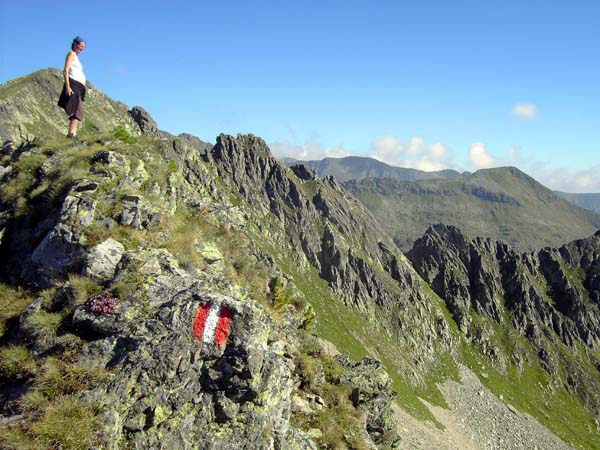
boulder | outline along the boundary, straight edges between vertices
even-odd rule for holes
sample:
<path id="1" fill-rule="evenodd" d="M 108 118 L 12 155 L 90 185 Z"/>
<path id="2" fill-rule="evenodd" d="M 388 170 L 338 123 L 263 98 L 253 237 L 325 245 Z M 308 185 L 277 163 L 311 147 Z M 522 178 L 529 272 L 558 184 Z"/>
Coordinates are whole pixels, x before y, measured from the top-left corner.
<path id="1" fill-rule="evenodd" d="M 86 262 L 82 274 L 90 277 L 101 283 L 109 281 L 113 278 L 117 266 L 125 250 L 124 246 L 116 240 L 109 238 L 91 249 L 86 256 Z"/>
<path id="2" fill-rule="evenodd" d="M 400 440 L 396 432 L 398 424 L 392 411 L 392 405 L 397 394 L 393 388 L 391 380 L 382 363 L 372 358 L 365 358 L 359 362 L 349 362 L 346 357 L 339 357 L 349 368 L 340 381 L 353 386 L 351 397 L 354 406 L 366 413 L 366 429 L 371 439 L 378 448 L 395 449 L 399 448 Z"/>
<path id="3" fill-rule="evenodd" d="M 311 449 L 315 446 L 303 433 L 290 427 L 289 421 L 294 380 L 285 356 L 271 350 L 269 338 L 275 324 L 256 304 L 214 293 L 195 283 L 185 289 L 171 289 L 160 302 L 149 299 L 152 304 L 161 305 L 149 315 L 138 313 L 136 319 L 125 321 L 112 318 L 112 328 L 105 328 L 104 345 L 88 344 L 84 353 L 89 360 L 98 351 L 98 358 L 119 368 L 114 380 L 87 394 L 88 400 L 103 399 L 106 428 L 104 432 L 109 449 L 126 442 L 134 448 L 188 448 L 237 449 L 242 441 L 247 449 Z M 212 334 L 201 318 L 206 309 L 217 311 L 217 332 Z M 222 325 L 220 317 L 228 317 L 228 325 Z M 101 316 L 97 316 L 96 321 L 107 320 Z"/>
<path id="4" fill-rule="evenodd" d="M 128 175 L 131 169 L 131 165 L 128 159 L 122 154 L 118 152 L 109 150 L 101 152 L 94 156 L 92 162 L 101 164 L 110 170 L 116 171 L 125 175 Z"/>
<path id="5" fill-rule="evenodd" d="M 122 210 L 120 220 L 120 225 L 129 226 L 136 229 L 147 229 L 159 224 L 161 215 L 159 209 L 154 207 L 141 196 L 137 195 L 125 195 L 122 200 L 123 202 Z"/>
<path id="6" fill-rule="evenodd" d="M 57 222 L 46 234 L 31 254 L 30 263 L 25 265 L 22 272 L 23 277 L 32 281 L 41 286 L 47 284 L 54 276 L 68 272 L 80 273 L 83 262 L 87 240 L 84 230 L 94 222 L 96 203 L 93 195 L 98 188 L 98 184 L 87 180 L 80 180 L 72 185 L 62 204 Z"/>

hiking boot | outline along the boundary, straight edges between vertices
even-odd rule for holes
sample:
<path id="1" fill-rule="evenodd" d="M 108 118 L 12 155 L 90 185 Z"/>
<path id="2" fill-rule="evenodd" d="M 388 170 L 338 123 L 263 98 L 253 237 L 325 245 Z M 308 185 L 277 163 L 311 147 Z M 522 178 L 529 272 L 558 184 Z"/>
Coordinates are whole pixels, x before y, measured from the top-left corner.
<path id="1" fill-rule="evenodd" d="M 77 142 L 78 140 L 77 136 L 72 133 L 68 133 L 66 137 L 68 138 L 66 139 L 70 139 Z"/>

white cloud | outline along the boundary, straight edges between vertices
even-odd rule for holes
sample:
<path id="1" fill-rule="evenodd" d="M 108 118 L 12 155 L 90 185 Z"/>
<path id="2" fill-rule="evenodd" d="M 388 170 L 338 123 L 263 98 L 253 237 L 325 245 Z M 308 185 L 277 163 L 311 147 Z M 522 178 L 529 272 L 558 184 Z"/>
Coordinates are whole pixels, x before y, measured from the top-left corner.
<path id="1" fill-rule="evenodd" d="M 396 138 L 390 135 L 386 135 L 382 140 L 377 138 L 373 139 L 371 147 L 378 159 L 383 160 L 393 159 L 397 154 L 401 154 L 406 152 L 406 147 L 403 143 L 399 142 Z"/>
<path id="2" fill-rule="evenodd" d="M 440 142 L 436 142 L 438 143 L 434 143 L 431 147 L 431 155 L 435 158 L 440 160 L 447 156 L 450 153 L 448 148 L 443 144 Z"/>
<path id="3" fill-rule="evenodd" d="M 478 169 L 494 167 L 503 165 L 502 161 L 492 156 L 487 150 L 485 143 L 481 142 L 475 142 L 470 145 L 469 151 L 469 159 Z"/>
<path id="4" fill-rule="evenodd" d="M 422 157 L 421 159 L 414 161 L 406 161 L 404 167 L 416 169 L 427 172 L 443 170 L 449 168 L 447 164 L 427 158 L 428 157 Z"/>
<path id="5" fill-rule="evenodd" d="M 318 143 L 315 135 L 310 137 L 301 145 L 293 144 L 288 141 L 281 141 L 269 143 L 269 146 L 273 153 L 278 157 L 289 157 L 304 161 L 313 160 L 319 160 L 328 157 L 344 157 L 352 155 L 341 144 L 333 148 L 324 146 Z"/>
<path id="6" fill-rule="evenodd" d="M 417 154 L 421 152 L 425 142 L 423 138 L 418 136 L 414 136 L 416 137 L 412 137 L 410 143 L 407 148 L 407 152 L 411 154 Z"/>
<path id="7" fill-rule="evenodd" d="M 514 146 L 508 149 L 508 160 L 512 165 L 516 165 L 520 160 L 521 159 L 520 154 L 520 148 Z"/>
<path id="8" fill-rule="evenodd" d="M 577 170 L 571 170 L 563 168 L 551 168 L 540 166 L 536 168 L 532 168 L 532 176 L 537 179 L 543 184 L 551 189 L 567 192 L 580 193 L 600 193 L 600 163 L 587 169 Z"/>
<path id="9" fill-rule="evenodd" d="M 412 137 L 408 144 L 402 142 L 393 136 L 388 135 L 380 139 L 376 138 L 372 140 L 370 157 L 381 161 L 391 165 L 408 168 L 412 168 L 425 171 L 437 171 L 453 167 L 447 160 L 451 155 L 451 151 L 441 142 L 437 142 L 431 145 L 427 145 L 422 137 L 418 136 Z"/>
<path id="10" fill-rule="evenodd" d="M 517 117 L 524 119 L 533 119 L 539 115 L 539 110 L 537 106 L 533 104 L 529 103 L 518 103 L 513 107 L 512 114 Z"/>

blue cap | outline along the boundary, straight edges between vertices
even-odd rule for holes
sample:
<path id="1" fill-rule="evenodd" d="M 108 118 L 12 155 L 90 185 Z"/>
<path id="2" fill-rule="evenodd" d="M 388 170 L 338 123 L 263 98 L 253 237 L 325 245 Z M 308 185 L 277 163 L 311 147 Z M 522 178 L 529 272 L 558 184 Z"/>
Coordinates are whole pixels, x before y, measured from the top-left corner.
<path id="1" fill-rule="evenodd" d="M 78 44 L 85 41 L 81 36 L 76 36 L 73 40 L 73 44 Z"/>

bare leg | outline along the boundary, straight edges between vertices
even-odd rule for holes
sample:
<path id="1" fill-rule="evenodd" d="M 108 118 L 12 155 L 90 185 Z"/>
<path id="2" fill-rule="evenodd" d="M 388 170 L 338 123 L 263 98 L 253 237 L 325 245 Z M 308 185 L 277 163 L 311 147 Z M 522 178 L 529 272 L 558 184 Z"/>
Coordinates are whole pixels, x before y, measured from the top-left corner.
<path id="1" fill-rule="evenodd" d="M 74 136 L 77 134 L 77 130 L 79 121 L 74 117 L 73 116 L 70 120 L 69 133 L 70 134 Z"/>

